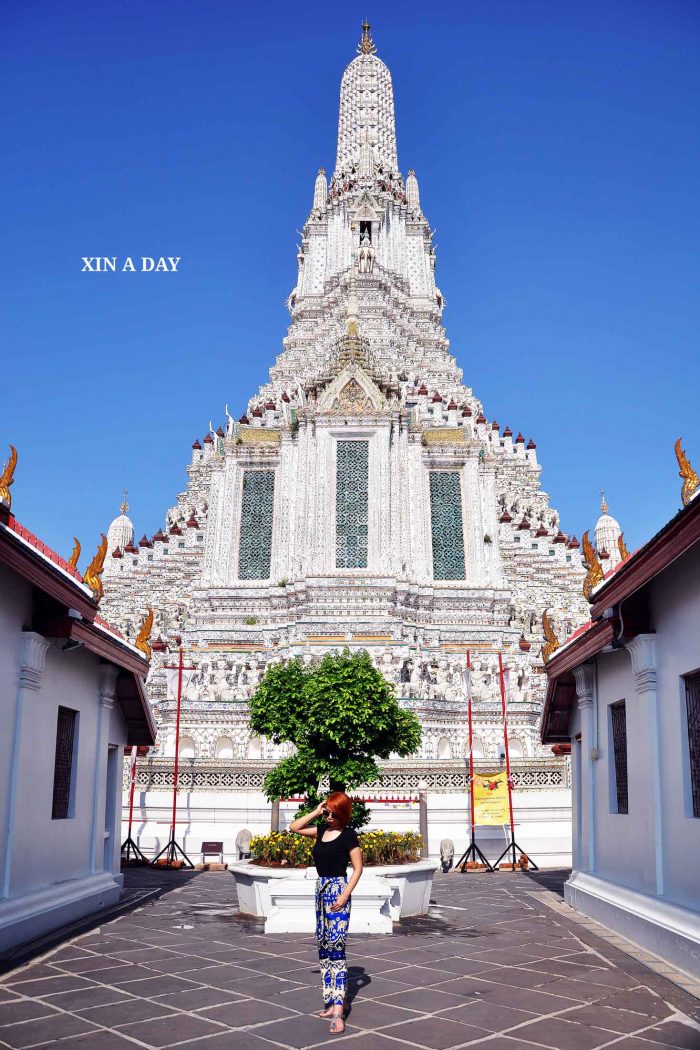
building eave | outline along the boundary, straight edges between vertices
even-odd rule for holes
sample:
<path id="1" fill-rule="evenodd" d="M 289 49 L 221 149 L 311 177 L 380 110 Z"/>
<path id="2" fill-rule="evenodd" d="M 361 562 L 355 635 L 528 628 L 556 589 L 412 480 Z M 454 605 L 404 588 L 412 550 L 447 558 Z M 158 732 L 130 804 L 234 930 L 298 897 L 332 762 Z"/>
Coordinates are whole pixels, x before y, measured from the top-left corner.
<path id="1" fill-rule="evenodd" d="M 569 741 L 568 724 L 575 697 L 575 685 L 573 675 L 573 670 L 611 645 L 614 639 L 614 623 L 606 619 L 593 624 L 589 629 L 563 650 L 554 654 L 546 666 L 546 671 L 548 682 L 541 723 L 540 736 L 543 744 L 565 743 Z"/>

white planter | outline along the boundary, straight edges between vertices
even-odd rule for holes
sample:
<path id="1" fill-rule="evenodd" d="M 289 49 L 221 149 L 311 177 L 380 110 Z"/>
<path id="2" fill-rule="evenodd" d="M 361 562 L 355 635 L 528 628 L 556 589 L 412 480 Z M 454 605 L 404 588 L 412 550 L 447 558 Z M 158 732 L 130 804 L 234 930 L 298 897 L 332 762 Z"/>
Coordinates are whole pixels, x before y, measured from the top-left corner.
<path id="1" fill-rule="evenodd" d="M 285 879 L 271 881 L 269 891 L 272 907 L 266 918 L 265 933 L 296 932 L 315 932 L 315 901 L 316 871 L 312 867 L 304 870 L 298 869 Z M 353 892 L 349 929 L 349 933 L 392 933 L 393 925 L 389 905 L 392 889 L 385 880 L 365 872 Z"/>
<path id="2" fill-rule="evenodd" d="M 314 901 L 316 873 L 314 868 L 292 869 L 262 867 L 246 861 L 230 865 L 229 870 L 235 878 L 241 912 L 267 919 L 264 932 L 313 932 L 315 925 Z M 435 861 L 419 861 L 411 864 L 375 866 L 365 869 L 352 897 L 350 932 L 372 932 L 391 933 L 393 922 L 405 917 L 428 913 L 433 876 L 438 866 Z"/>

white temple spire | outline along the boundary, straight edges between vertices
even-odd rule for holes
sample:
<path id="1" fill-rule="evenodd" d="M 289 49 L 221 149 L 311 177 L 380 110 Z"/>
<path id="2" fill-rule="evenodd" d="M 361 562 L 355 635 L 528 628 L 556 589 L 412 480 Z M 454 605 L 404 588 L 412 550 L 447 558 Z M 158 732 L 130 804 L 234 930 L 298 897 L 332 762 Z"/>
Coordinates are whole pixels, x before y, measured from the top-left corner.
<path id="1" fill-rule="evenodd" d="M 336 175 L 351 171 L 359 165 L 361 148 L 365 134 L 374 154 L 374 160 L 388 173 L 398 173 L 394 110 L 393 90 L 390 72 L 384 63 L 375 55 L 376 49 L 369 32 L 370 26 L 365 22 L 357 56 L 345 69 L 341 82 Z"/>
<path id="2" fill-rule="evenodd" d="M 418 184 L 415 171 L 409 170 L 406 181 L 406 195 L 409 206 L 415 211 L 420 212 L 420 201 Z"/>
<path id="3" fill-rule="evenodd" d="M 324 208 L 326 203 L 327 195 L 327 182 L 325 174 L 325 169 L 320 167 L 315 181 L 313 203 L 313 209 L 318 210 Z"/>

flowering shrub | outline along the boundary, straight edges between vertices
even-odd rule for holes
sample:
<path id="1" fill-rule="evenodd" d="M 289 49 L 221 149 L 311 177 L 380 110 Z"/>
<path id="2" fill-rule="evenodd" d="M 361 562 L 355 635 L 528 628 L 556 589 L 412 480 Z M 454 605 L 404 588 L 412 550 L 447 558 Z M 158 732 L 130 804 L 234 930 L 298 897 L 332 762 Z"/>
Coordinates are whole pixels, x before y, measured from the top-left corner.
<path id="1" fill-rule="evenodd" d="M 297 867 L 313 866 L 312 848 L 314 843 L 313 838 L 286 831 L 255 836 L 250 840 L 251 862 L 262 866 Z M 399 864 L 415 862 L 419 859 L 422 843 L 421 836 L 414 832 L 390 832 L 378 830 L 361 833 L 358 835 L 365 865 Z"/>
<path id="2" fill-rule="evenodd" d="M 395 864 L 411 863 L 419 860 L 422 843 L 422 837 L 417 832 L 393 832 L 378 830 L 361 833 L 359 836 L 364 862 L 368 865 Z"/>

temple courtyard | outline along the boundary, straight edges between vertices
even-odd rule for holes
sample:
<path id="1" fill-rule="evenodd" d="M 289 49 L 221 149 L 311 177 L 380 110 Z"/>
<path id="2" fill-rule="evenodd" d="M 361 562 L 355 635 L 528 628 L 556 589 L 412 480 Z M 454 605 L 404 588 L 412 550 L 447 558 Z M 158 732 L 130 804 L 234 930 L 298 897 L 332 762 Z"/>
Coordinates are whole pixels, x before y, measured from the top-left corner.
<path id="1" fill-rule="evenodd" d="M 238 912 L 233 879 L 227 872 L 174 872 L 134 868 L 126 872 L 125 912 L 84 932 L 68 931 L 60 943 L 0 976 L 0 1046 L 18 1049 L 54 1045 L 104 1050 L 182 1046 L 188 1050 L 262 1050 L 340 1045 L 357 1050 L 399 1050 L 402 1046 L 443 1050 L 475 1044 L 487 1050 L 524 1050 L 528 1048 L 646 1050 L 663 1047 L 700 1048 L 700 1001 L 692 982 L 590 923 L 575 922 L 560 896 L 565 873 L 436 875 L 430 916 L 396 925 L 394 936 L 356 936 L 349 939 L 350 1005 L 345 1036 L 330 1036 L 325 1022 L 312 1015 L 320 1004 L 318 964 L 310 935 L 264 936 L 261 927 Z"/>

